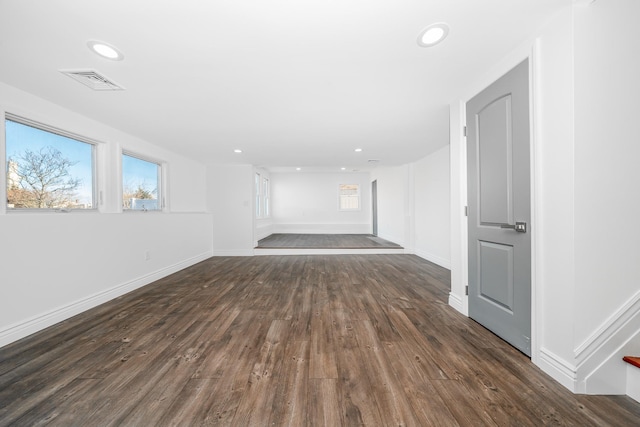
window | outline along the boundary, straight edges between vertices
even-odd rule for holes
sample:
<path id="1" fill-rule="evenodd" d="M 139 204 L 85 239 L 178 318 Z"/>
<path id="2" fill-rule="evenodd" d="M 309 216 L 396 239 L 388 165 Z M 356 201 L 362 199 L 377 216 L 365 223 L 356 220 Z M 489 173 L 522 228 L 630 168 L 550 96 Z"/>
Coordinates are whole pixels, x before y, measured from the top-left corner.
<path id="1" fill-rule="evenodd" d="M 270 198 L 269 179 L 265 177 L 262 177 L 260 173 L 255 173 L 254 189 L 255 195 L 255 214 L 257 219 L 266 218 L 270 217 Z"/>
<path id="2" fill-rule="evenodd" d="M 263 178 L 263 189 L 262 193 L 263 203 L 263 216 L 266 218 L 270 216 L 270 196 L 269 179 L 267 178 Z"/>
<path id="3" fill-rule="evenodd" d="M 7 198 L 7 210 L 20 209 L 87 210 L 95 208 L 95 173 L 94 169 L 95 143 L 85 138 L 22 118 L 8 115 L 5 119 Z"/>
<path id="4" fill-rule="evenodd" d="M 339 184 L 339 210 L 360 210 L 360 203 L 359 184 Z"/>
<path id="5" fill-rule="evenodd" d="M 261 218 L 262 216 L 262 208 L 261 185 L 261 176 L 258 172 L 255 175 L 255 200 L 256 218 Z"/>
<path id="6" fill-rule="evenodd" d="M 161 210 L 162 206 L 161 203 L 161 164 L 143 159 L 131 154 L 122 153 L 122 171 L 123 195 L 122 206 L 124 210 L 153 211 Z"/>

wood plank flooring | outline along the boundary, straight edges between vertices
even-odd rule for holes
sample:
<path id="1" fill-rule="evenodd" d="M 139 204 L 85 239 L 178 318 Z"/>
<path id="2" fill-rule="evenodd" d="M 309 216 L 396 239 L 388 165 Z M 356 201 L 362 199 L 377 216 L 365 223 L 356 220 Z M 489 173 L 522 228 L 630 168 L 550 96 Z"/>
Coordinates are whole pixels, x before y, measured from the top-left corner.
<path id="1" fill-rule="evenodd" d="M 282 248 L 295 249 L 376 249 L 382 248 L 391 249 L 403 249 L 400 245 L 370 234 L 283 234 L 275 233 L 259 241 L 257 248 L 266 249 Z"/>
<path id="2" fill-rule="evenodd" d="M 450 272 L 412 255 L 218 257 L 208 260 L 0 349 L 0 426 L 207 426 L 529 426 L 552 425 L 579 426 L 640 426 L 640 404 L 625 396 L 575 396 L 532 365 L 529 359 L 447 305 Z"/>

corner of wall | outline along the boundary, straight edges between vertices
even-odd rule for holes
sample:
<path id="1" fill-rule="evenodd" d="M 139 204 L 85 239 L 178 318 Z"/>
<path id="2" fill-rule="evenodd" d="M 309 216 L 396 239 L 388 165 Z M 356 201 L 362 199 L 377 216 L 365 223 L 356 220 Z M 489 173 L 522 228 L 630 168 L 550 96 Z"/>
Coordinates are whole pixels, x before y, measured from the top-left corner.
<path id="1" fill-rule="evenodd" d="M 575 366 L 549 350 L 545 348 L 540 348 L 537 359 L 537 366 L 554 379 L 572 392 L 576 393 L 576 379 L 577 375 Z"/>
<path id="2" fill-rule="evenodd" d="M 449 305 L 458 311 L 466 316 L 468 316 L 468 310 L 466 310 L 464 302 L 461 296 L 456 294 L 452 292 L 450 292 L 448 301 Z"/>
<path id="3" fill-rule="evenodd" d="M 438 265 L 449 270 L 451 269 L 451 264 L 450 260 L 446 259 L 434 254 L 429 253 L 419 250 L 410 251 L 410 252 L 428 261 Z"/>

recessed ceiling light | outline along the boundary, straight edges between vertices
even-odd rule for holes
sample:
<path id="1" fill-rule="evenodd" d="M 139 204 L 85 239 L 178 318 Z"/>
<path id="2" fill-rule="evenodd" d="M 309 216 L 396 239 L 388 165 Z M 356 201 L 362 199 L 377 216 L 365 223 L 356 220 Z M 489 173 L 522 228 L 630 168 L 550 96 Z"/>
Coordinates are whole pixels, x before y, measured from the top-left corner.
<path id="1" fill-rule="evenodd" d="M 342 167 L 341 169 L 342 171 L 346 170 L 346 167 Z"/>
<path id="2" fill-rule="evenodd" d="M 302 168 L 298 167 L 297 166 L 296 171 L 300 171 L 301 169 Z"/>
<path id="3" fill-rule="evenodd" d="M 95 53 L 99 55 L 104 58 L 116 61 L 120 61 L 124 59 L 124 55 L 118 49 L 113 46 L 106 43 L 94 40 L 87 41 L 87 46 Z"/>
<path id="4" fill-rule="evenodd" d="M 449 32 L 449 25 L 443 22 L 435 23 L 428 26 L 420 32 L 417 41 L 418 45 L 425 47 L 431 47 L 436 45 L 443 41 L 447 36 Z"/>
<path id="5" fill-rule="evenodd" d="M 357 148 L 353 151 L 358 152 L 362 152 L 363 151 L 362 148 Z"/>
<path id="6" fill-rule="evenodd" d="M 238 149 L 234 149 L 234 153 L 242 153 L 243 151 L 244 150 Z"/>

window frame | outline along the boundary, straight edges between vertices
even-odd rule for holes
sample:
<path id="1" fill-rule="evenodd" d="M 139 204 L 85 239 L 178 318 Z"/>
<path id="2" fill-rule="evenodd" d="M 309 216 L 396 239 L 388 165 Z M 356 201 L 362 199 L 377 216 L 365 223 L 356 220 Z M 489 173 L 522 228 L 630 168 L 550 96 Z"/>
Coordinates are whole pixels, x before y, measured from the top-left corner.
<path id="1" fill-rule="evenodd" d="M 166 189 L 167 185 L 166 180 L 166 171 L 167 165 L 164 161 L 137 153 L 137 152 L 126 149 L 121 149 L 119 160 L 120 161 L 119 188 L 119 208 L 122 213 L 132 213 L 136 212 L 143 213 L 157 213 L 166 212 L 168 203 L 167 205 Z M 124 167 L 123 156 L 127 156 L 139 160 L 157 165 L 158 168 L 157 173 L 157 201 L 158 209 L 138 209 L 124 208 Z"/>
<path id="2" fill-rule="evenodd" d="M 339 183 L 338 186 L 338 210 L 342 212 L 357 211 L 361 211 L 362 207 L 361 189 L 361 185 L 358 183 L 349 183 L 351 184 Z M 358 206 L 355 208 L 347 208 L 343 207 L 342 200 L 343 196 L 350 196 L 348 195 L 342 195 L 342 186 L 355 186 L 357 191 L 355 195 L 357 202 Z"/>
<path id="3" fill-rule="evenodd" d="M 262 202 L 263 206 L 262 211 L 262 218 L 270 218 L 270 178 L 262 176 Z"/>
<path id="4" fill-rule="evenodd" d="M 254 177 L 255 207 L 255 215 L 256 219 L 263 219 L 262 193 L 262 176 L 259 172 L 255 172 Z"/>
<path id="5" fill-rule="evenodd" d="M 98 152 L 104 143 L 95 139 L 70 131 L 19 115 L 6 111 L 2 111 L 4 118 L 2 125 L 2 133 L 0 143 L 0 154 L 3 158 L 3 163 L 0 171 L 6 179 L 8 173 L 8 169 L 6 130 L 7 121 L 9 121 L 45 132 L 69 139 L 82 144 L 88 144 L 91 148 L 91 184 L 87 187 L 91 189 L 91 208 L 9 208 L 7 198 L 8 182 L 5 182 L 0 193 L 4 201 L 0 213 L 6 213 L 10 214 L 21 213 L 92 213 L 99 212 L 100 210 L 102 192 L 98 184 L 99 176 L 99 171 Z"/>

